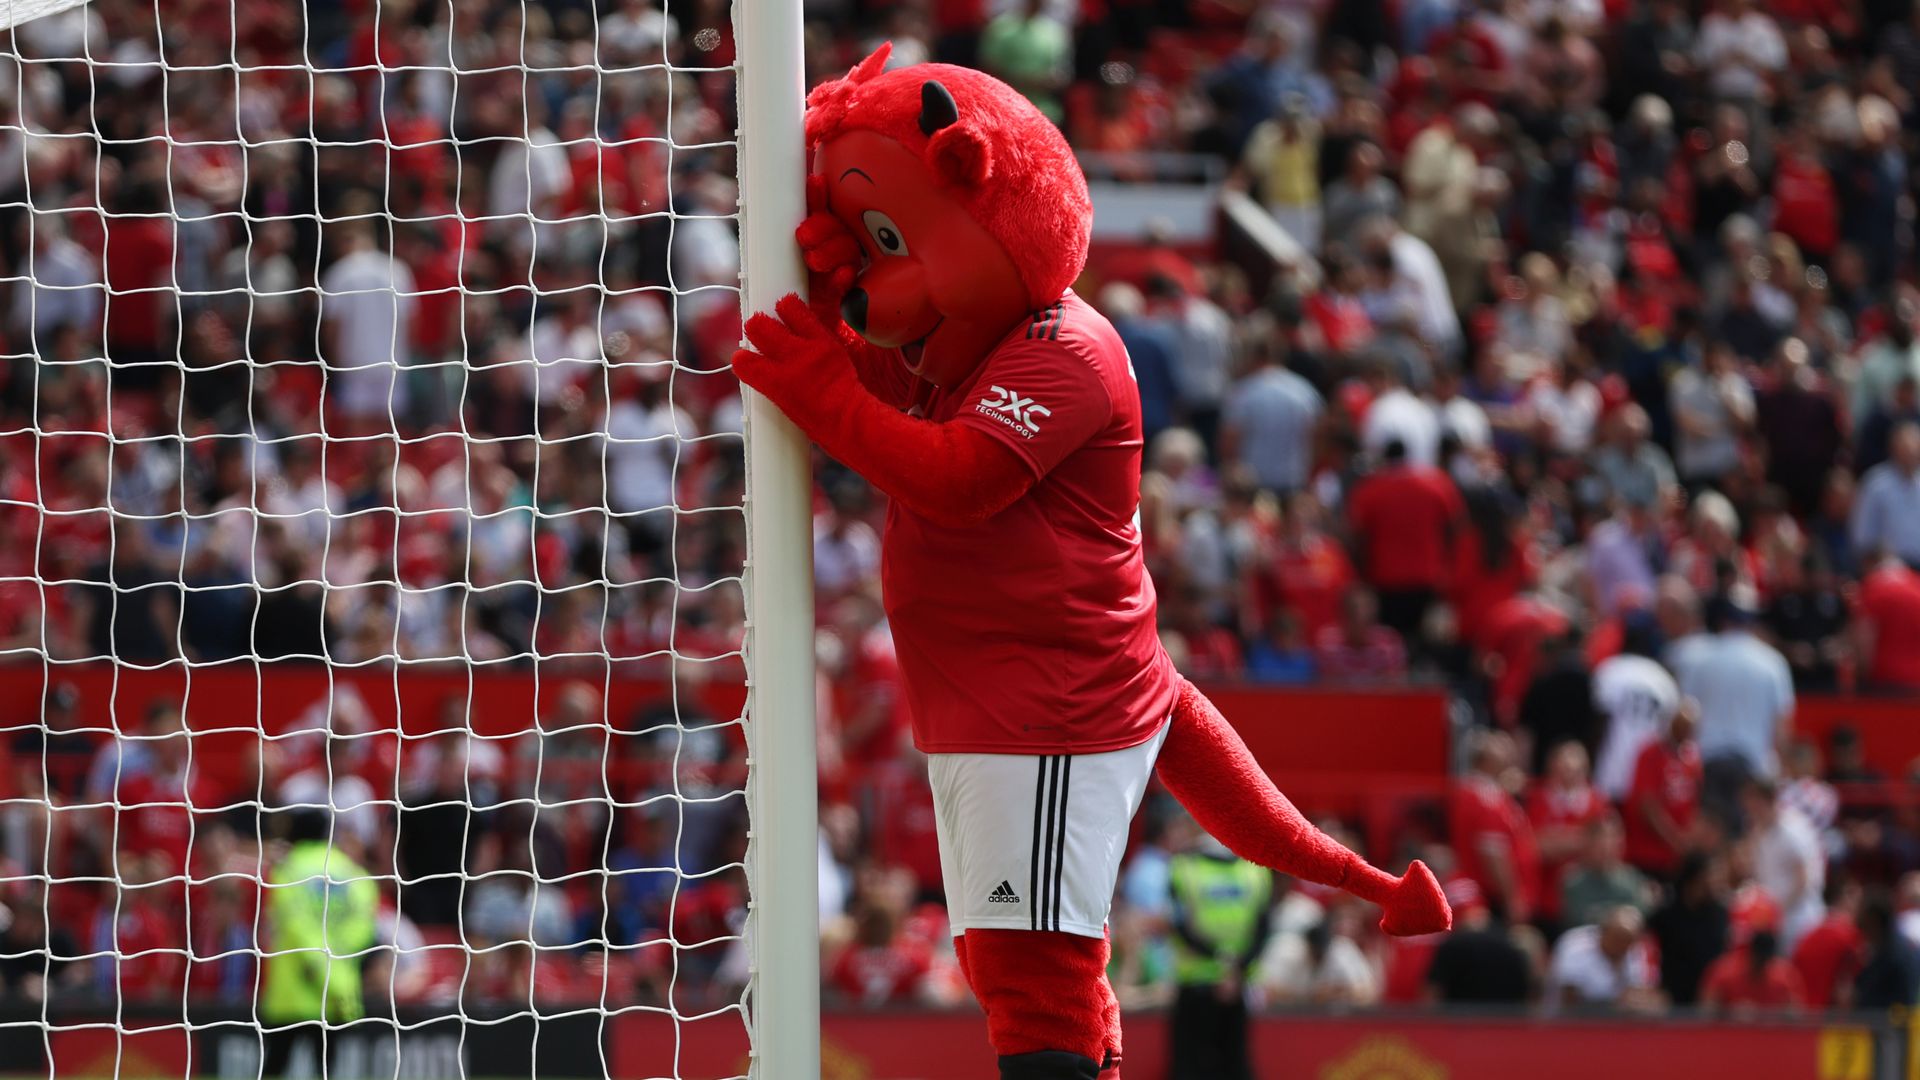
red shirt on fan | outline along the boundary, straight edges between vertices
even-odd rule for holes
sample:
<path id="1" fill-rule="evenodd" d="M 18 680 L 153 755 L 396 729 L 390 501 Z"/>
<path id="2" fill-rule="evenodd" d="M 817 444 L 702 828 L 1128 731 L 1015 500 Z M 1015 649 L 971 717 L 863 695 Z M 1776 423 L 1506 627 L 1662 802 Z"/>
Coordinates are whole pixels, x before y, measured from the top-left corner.
<path id="1" fill-rule="evenodd" d="M 1450 830 L 1457 854 L 1459 875 L 1472 880 L 1484 896 L 1505 899 L 1483 859 L 1483 850 L 1502 851 L 1513 872 L 1519 896 L 1515 899 L 1522 910 L 1508 910 L 1505 915 L 1517 921 L 1529 917 L 1536 903 L 1540 861 L 1532 826 L 1517 800 L 1487 776 L 1474 773 L 1457 785 L 1451 797 Z"/>
<path id="2" fill-rule="evenodd" d="M 1464 512 L 1464 504 L 1450 477 L 1435 468 L 1417 465 L 1402 465 L 1385 467 L 1360 482 L 1351 498 L 1348 512 L 1365 558 L 1364 575 L 1369 582 L 1382 589 L 1439 588 L 1449 580 L 1452 558 L 1449 548 L 1453 531 Z"/>
<path id="3" fill-rule="evenodd" d="M 1624 809 L 1624 852 L 1629 863 L 1650 873 L 1665 874 L 1677 868 L 1681 854 L 1660 837 L 1641 808 L 1644 800 L 1650 799 L 1683 830 L 1690 825 L 1697 810 L 1703 778 L 1703 764 L 1697 745 L 1689 741 L 1677 750 L 1667 739 L 1658 739 L 1643 748 L 1638 758 Z"/>
<path id="4" fill-rule="evenodd" d="M 1093 753 L 1134 746 L 1152 737 L 1170 714 L 1177 678 L 1156 634 L 1156 595 L 1144 567 L 1137 513 L 1142 442 L 1139 400 L 1126 351 L 1108 321 L 1071 292 L 1009 333 L 965 382 L 949 390 L 918 381 L 900 388 L 914 415 L 971 426 L 1006 445 L 1028 465 L 1037 481 L 1027 494 L 989 521 L 969 529 L 937 526 L 893 502 L 888 511 L 882 570 L 884 598 L 913 716 L 916 745 L 928 753 Z"/>
<path id="5" fill-rule="evenodd" d="M 1709 966 L 1702 980 L 1700 994 L 1703 1005 L 1722 1008 L 1750 1007 L 1762 1009 L 1796 1009 L 1805 1002 L 1805 993 L 1798 973 L 1786 959 L 1775 956 L 1757 971 L 1746 948 L 1742 947 L 1723 954 Z"/>
<path id="6" fill-rule="evenodd" d="M 1920 577 L 1900 564 L 1891 562 L 1863 578 L 1858 597 L 1860 615 L 1873 627 L 1873 650 L 1868 667 L 1868 680 L 1876 686 L 1920 689 Z"/>
<path id="7" fill-rule="evenodd" d="M 1836 989 L 1843 985 L 1851 985 L 1865 960 L 1866 944 L 1850 913 L 1830 913 L 1827 918 L 1803 936 L 1795 947 L 1791 960 L 1803 983 L 1806 1002 L 1811 1009 L 1822 1010 L 1834 1003 Z"/>
<path id="8" fill-rule="evenodd" d="M 925 940 L 899 933 L 888 945 L 850 945 L 834 965 L 830 976 L 833 987 L 853 1002 L 867 1006 L 912 1002 L 933 968 L 932 948 Z"/>

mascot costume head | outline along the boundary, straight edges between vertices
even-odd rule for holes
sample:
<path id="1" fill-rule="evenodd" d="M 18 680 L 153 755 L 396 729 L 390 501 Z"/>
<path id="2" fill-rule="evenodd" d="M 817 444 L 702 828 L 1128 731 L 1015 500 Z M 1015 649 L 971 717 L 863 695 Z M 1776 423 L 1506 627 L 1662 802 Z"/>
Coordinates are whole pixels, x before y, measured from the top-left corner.
<path id="1" fill-rule="evenodd" d="M 855 234 L 868 263 L 846 290 L 840 307 L 847 325 L 877 347 L 902 349 L 911 371 L 937 386 L 950 386 L 967 376 L 1013 325 L 1058 300 L 1083 270 L 1093 212 L 1082 170 L 1061 133 L 1032 103 L 999 79 L 969 69 L 936 63 L 883 71 L 891 46 L 883 45 L 844 78 L 823 84 L 809 95 L 805 133 L 828 210 Z"/>
<path id="2" fill-rule="evenodd" d="M 1124 524 L 1137 507 L 1140 433 L 1137 395 L 1117 333 L 1068 290 L 1086 262 L 1092 211 L 1083 174 L 1059 130 L 1013 88 L 980 72 L 934 63 L 886 71 L 884 45 L 845 77 L 820 86 L 809 97 L 805 132 L 812 158 L 807 217 L 795 233 L 809 274 L 809 299 L 791 295 L 748 319 L 733 370 L 795 421 L 821 447 L 890 496 L 887 557 L 940 554 L 925 576 L 944 576 L 1001 539 L 1001 521 L 1057 538 L 1078 523 L 1105 537 L 1113 557 L 1080 560 L 1106 576 L 1094 584 L 1147 602 L 1095 604 L 1089 627 L 1009 625 L 1005 632 L 1146 643 L 1138 658 L 1122 646 L 1123 670 L 1075 690 L 1132 708 L 1151 726 L 1121 752 L 1162 739 L 1129 790 L 1144 789 L 1148 767 L 1205 829 L 1245 860 L 1379 903 L 1388 934 L 1426 934 L 1446 929 L 1451 917 L 1438 883 L 1418 861 L 1397 877 L 1379 870 L 1308 822 L 1276 788 L 1211 702 L 1177 675 L 1158 640 L 1137 530 Z M 1120 1054 L 1120 1010 L 1105 975 L 1109 946 L 1099 935 L 1132 807 L 1087 819 L 1080 847 L 1114 855 L 1074 883 L 1094 904 L 1077 933 L 1060 930 L 1058 886 L 1052 930 L 1035 920 L 959 917 L 949 880 L 957 959 L 984 1011 L 1003 1080 L 1117 1080 Z M 1097 408 L 1073 411 L 1074 399 L 1021 397 L 1006 389 L 973 385 L 1012 359 L 1024 364 L 1018 386 L 1072 375 Z M 1085 428 L 1051 465 L 1037 466 L 1014 449 L 1028 436 L 1074 430 L 1068 422 L 1090 414 L 1107 436 L 1096 452 Z M 917 741 L 926 747 L 927 713 L 944 708 L 995 721 L 1008 710 L 951 703 L 921 687 L 903 658 Z M 1087 738 L 1061 749 L 1020 734 L 970 757 L 1101 754 Z M 991 632 L 936 643 L 966 656 L 968 677 L 997 686 L 1004 652 L 963 653 Z M 946 610 L 894 612 L 895 638 L 952 636 Z M 975 805 L 1036 805 L 1028 881 L 1039 864 L 1037 781 L 1023 771 L 1028 787 Z M 1109 723 L 1114 712 L 1020 697 L 1020 708 Z M 1090 510 L 1052 487 L 1066 461 L 1098 504 Z M 1021 413 L 1016 436 L 968 422 L 981 411 Z M 1023 840 L 982 828 L 998 855 Z M 1028 905 L 1003 882 L 976 890 Z M 1066 788 L 1060 786 L 1061 847 L 1067 846 Z M 943 831 L 942 858 L 964 866 Z M 1049 574 L 1054 564 L 1022 565 L 1015 572 Z M 1024 499 L 1025 513 L 994 519 Z M 993 578 L 968 584 L 991 594 Z"/>

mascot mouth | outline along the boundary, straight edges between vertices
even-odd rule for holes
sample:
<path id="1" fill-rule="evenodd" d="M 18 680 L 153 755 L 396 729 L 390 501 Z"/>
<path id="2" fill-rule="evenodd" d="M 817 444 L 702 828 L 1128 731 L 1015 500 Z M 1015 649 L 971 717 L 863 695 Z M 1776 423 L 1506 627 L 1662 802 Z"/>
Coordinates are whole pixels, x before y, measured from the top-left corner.
<path id="1" fill-rule="evenodd" d="M 924 354 L 926 344 L 945 322 L 944 314 L 924 336 L 900 347 L 902 356 L 909 369 L 917 369 Z"/>

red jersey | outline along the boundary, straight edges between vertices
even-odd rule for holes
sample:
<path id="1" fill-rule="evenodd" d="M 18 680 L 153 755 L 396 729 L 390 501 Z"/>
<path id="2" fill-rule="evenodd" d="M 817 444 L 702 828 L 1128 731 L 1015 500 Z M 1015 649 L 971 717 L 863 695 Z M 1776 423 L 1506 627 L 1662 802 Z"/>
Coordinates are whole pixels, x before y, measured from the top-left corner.
<path id="1" fill-rule="evenodd" d="M 1583 832 L 1587 826 L 1610 811 L 1610 804 L 1590 784 L 1574 790 L 1559 789 L 1542 783 L 1534 785 L 1528 795 L 1527 810 L 1536 838 L 1550 830 L 1571 829 Z M 1550 859 L 1543 855 L 1539 858 L 1540 876 L 1535 888 L 1541 912 L 1548 917 L 1559 917 L 1562 879 L 1573 860 L 1571 855 Z"/>
<path id="2" fill-rule="evenodd" d="M 1879 686 L 1911 689 L 1920 688 L 1920 576 L 1896 563 L 1867 574 L 1860 587 L 1858 603 L 1861 614 L 1873 624 L 1873 651 L 1868 668 L 1868 680 Z"/>
<path id="3" fill-rule="evenodd" d="M 1771 960 L 1757 973 L 1753 970 L 1753 963 L 1745 948 L 1724 953 L 1709 966 L 1702 980 L 1700 992 L 1702 1002 L 1723 1007 L 1750 1006 L 1765 1009 L 1797 1008 L 1806 999 L 1799 975 L 1790 963 L 1778 956 Z"/>
<path id="4" fill-rule="evenodd" d="M 1644 747 L 1637 760 L 1623 814 L 1625 854 L 1628 861 L 1642 870 L 1658 874 L 1666 874 L 1678 867 L 1681 855 L 1655 832 L 1640 804 L 1648 797 L 1682 829 L 1690 825 L 1698 808 L 1703 777 L 1703 765 L 1697 745 L 1690 742 L 1677 750 L 1663 738 Z"/>
<path id="5" fill-rule="evenodd" d="M 1806 1002 L 1811 1009 L 1822 1010 L 1834 1004 L 1835 990 L 1842 985 L 1851 985 L 1862 965 L 1866 950 L 1866 942 L 1849 914 L 1829 914 L 1827 918 L 1803 936 L 1793 950 L 1792 962 L 1802 981 Z"/>
<path id="6" fill-rule="evenodd" d="M 1378 588 L 1436 588 L 1447 583 L 1452 568 L 1449 546 L 1453 528 L 1465 509 L 1457 488 L 1444 472 L 1423 466 L 1388 467 L 1362 481 L 1352 495 L 1348 511 L 1365 556 L 1365 577 Z"/>
<path id="7" fill-rule="evenodd" d="M 1124 346 L 1108 321 L 1071 292 L 1009 333 L 968 379 L 950 390 L 915 381 L 909 411 L 933 421 L 967 425 L 1006 445 L 1028 465 L 1037 481 L 1027 494 L 991 519 L 970 529 L 939 526 L 894 503 L 889 507 L 883 544 L 883 593 L 920 749 L 930 753 L 1094 753 L 1132 747 L 1152 737 L 1170 713 L 1177 677 L 1156 633 L 1156 595 L 1145 568 L 1137 516 L 1143 441 L 1139 399 Z"/>
<path id="8" fill-rule="evenodd" d="M 830 975 L 832 985 L 851 1002 L 868 1006 L 912 1002 L 933 968 L 931 948 L 924 940 L 901 934 L 890 945 L 878 946 L 853 945 L 841 954 Z"/>
<path id="9" fill-rule="evenodd" d="M 1539 855 L 1532 828 L 1518 801 L 1485 776 L 1475 774 L 1457 784 L 1451 797 L 1450 828 L 1461 875 L 1474 881 L 1484 896 L 1497 899 L 1503 896 L 1483 862 L 1482 851 L 1490 847 L 1504 852 L 1513 870 L 1523 911 L 1506 911 L 1508 917 L 1517 921 L 1529 917 L 1535 902 L 1535 889 L 1539 875 Z"/>
<path id="10" fill-rule="evenodd" d="M 1341 598 L 1355 577 L 1352 566 L 1342 546 L 1317 533 L 1301 537 L 1298 542 L 1283 540 L 1270 545 L 1266 562 L 1255 571 L 1254 598 L 1260 607 L 1261 625 L 1267 625 L 1275 608 L 1291 606 L 1298 616 L 1304 638 L 1312 641 L 1324 628 L 1338 624 Z"/>

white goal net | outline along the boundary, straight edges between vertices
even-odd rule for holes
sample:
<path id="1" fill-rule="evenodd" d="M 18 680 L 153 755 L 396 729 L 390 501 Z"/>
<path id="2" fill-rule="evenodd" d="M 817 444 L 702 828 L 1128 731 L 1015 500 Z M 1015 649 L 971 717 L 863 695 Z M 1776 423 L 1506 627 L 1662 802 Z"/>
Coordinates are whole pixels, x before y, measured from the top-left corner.
<path id="1" fill-rule="evenodd" d="M 735 34 L 727 4 L 617 0 L 373 0 L 325 5 L 262 0 L 100 0 L 0 30 L 0 1077 L 722 1076 L 748 1072 L 754 961 L 748 950 L 747 521 L 742 405 L 726 361 L 740 337 Z"/>

